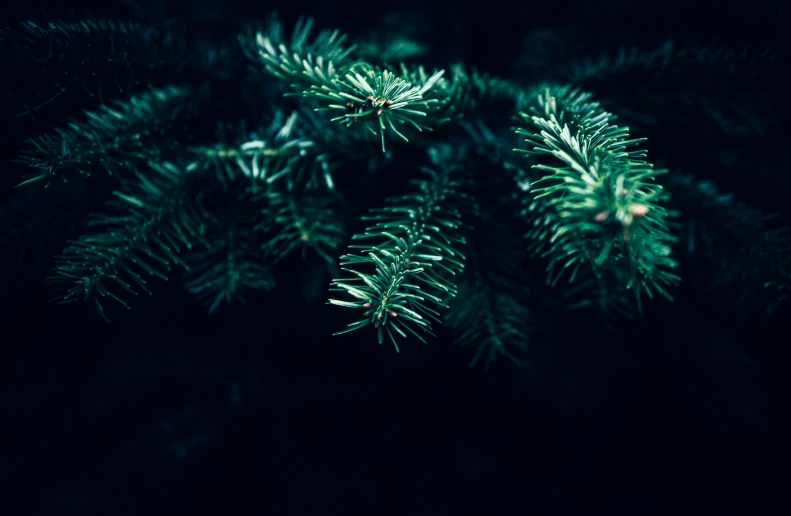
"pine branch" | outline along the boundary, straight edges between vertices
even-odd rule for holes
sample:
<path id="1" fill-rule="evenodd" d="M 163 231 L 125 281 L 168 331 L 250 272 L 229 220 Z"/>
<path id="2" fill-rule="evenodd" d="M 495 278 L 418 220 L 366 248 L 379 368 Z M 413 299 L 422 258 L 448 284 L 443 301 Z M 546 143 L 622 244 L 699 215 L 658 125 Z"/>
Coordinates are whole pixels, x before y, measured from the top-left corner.
<path id="1" fill-rule="evenodd" d="M 334 67 L 346 65 L 355 46 L 344 47 L 346 36 L 337 31 L 321 31 L 311 39 L 311 33 L 314 21 L 310 18 L 302 18 L 297 21 L 290 39 L 286 39 L 283 34 L 284 29 L 276 12 L 270 18 L 266 26 L 262 29 L 252 26 L 239 36 L 239 42 L 244 52 L 252 62 L 262 63 L 269 72 L 282 79 L 299 76 L 303 70 L 309 73 L 311 68 L 325 69 L 329 71 L 324 77 L 331 78 Z"/>
<path id="2" fill-rule="evenodd" d="M 334 251 L 340 246 L 346 235 L 338 214 L 334 208 L 334 203 L 328 192 L 309 190 L 299 193 L 290 181 L 287 188 L 269 188 L 264 195 L 268 204 L 266 218 L 255 230 L 271 234 L 263 246 L 264 256 L 275 265 L 291 254 L 295 250 L 300 248 L 304 260 L 307 249 L 313 250 L 329 264 L 335 264 Z"/>
<path id="3" fill-rule="evenodd" d="M 249 134 L 242 126 L 220 131 L 221 143 L 188 149 L 203 167 L 211 167 L 222 188 L 227 189 L 238 180 L 243 183 L 235 202 L 258 206 L 258 212 L 255 216 L 254 230 L 261 233 L 263 243 L 260 248 L 265 258 L 275 265 L 290 255 L 293 250 L 301 247 L 303 256 L 309 247 L 330 264 L 336 260 L 330 253 L 339 247 L 344 234 L 335 206 L 335 193 L 329 154 L 320 151 L 328 147 L 327 142 L 315 142 L 309 136 L 318 136 L 307 118 L 294 112 L 286 118 L 279 110 L 266 125 Z"/>
<path id="4" fill-rule="evenodd" d="M 0 73 L 0 86 L 23 105 L 23 110 L 17 117 L 32 116 L 73 90 L 83 90 L 91 97 L 98 95 L 102 101 L 102 89 L 107 83 L 119 93 L 127 95 L 140 86 L 151 86 L 151 81 L 174 80 L 186 68 L 202 68 L 207 73 L 211 72 L 209 56 L 210 49 L 205 46 L 194 52 L 185 33 L 169 28 L 153 26 L 127 20 L 88 19 L 73 23 L 51 22 L 40 24 L 31 21 L 0 27 L 0 66 L 8 73 Z"/>
<path id="5" fill-rule="evenodd" d="M 425 168 L 421 171 L 428 175 L 427 179 L 411 181 L 414 193 L 389 199 L 386 208 L 376 209 L 362 219 L 375 223 L 366 229 L 365 233 L 354 235 L 353 240 L 378 239 L 374 245 L 351 245 L 349 249 L 358 249 L 363 254 L 348 254 L 341 257 L 342 269 L 354 275 L 350 278 L 334 280 L 332 290 L 348 292 L 357 301 L 329 300 L 330 304 L 363 310 L 365 318 L 350 325 L 335 336 L 373 324 L 377 331 L 378 342 L 382 343 L 384 329 L 398 351 L 396 335 L 406 338 L 407 332 L 426 342 L 420 331 L 432 335 L 432 322 L 440 322 L 438 310 L 447 306 L 442 298 L 454 297 L 457 291 L 454 277 L 463 270 L 465 257 L 457 251 L 466 241 L 460 234 L 462 224 L 459 207 L 472 202 L 461 190 L 462 182 L 455 177 L 459 174 L 459 165 L 448 159 L 451 149 L 439 149 L 432 153 L 436 169 Z M 372 274 L 361 272 L 348 266 L 372 267 L 376 270 Z"/>
<path id="6" fill-rule="evenodd" d="M 673 173 L 667 185 L 673 195 L 673 203 L 683 215 L 682 238 L 683 248 L 690 257 L 697 260 L 705 260 L 706 277 L 713 287 L 723 289 L 737 283 L 741 291 L 740 301 L 761 304 L 767 312 L 773 312 L 791 293 L 791 235 L 787 226 L 777 217 L 749 207 L 736 199 L 732 194 L 722 194 L 710 181 L 700 181 L 687 174 Z"/>
<path id="7" fill-rule="evenodd" d="M 213 169 L 216 178 L 223 187 L 243 176 L 254 181 L 253 185 L 272 185 L 284 179 L 303 184 L 308 188 L 324 187 L 332 191 L 335 185 L 334 170 L 349 161 L 356 159 L 357 155 L 366 151 L 356 140 L 327 134 L 325 127 L 312 112 L 295 111 L 287 116 L 281 111 L 275 111 L 267 122 L 256 124 L 254 130 L 248 131 L 246 124 L 220 125 L 215 142 L 187 148 L 189 155 L 203 166 Z"/>
<path id="8" fill-rule="evenodd" d="M 255 232 L 239 228 L 231 227 L 225 235 L 212 241 L 207 249 L 196 251 L 188 255 L 185 259 L 190 268 L 185 286 L 190 293 L 196 296 L 199 302 L 206 307 L 210 316 L 224 302 L 229 304 L 233 301 L 245 303 L 245 294 L 251 290 L 259 290 L 267 292 L 274 288 L 275 280 L 269 269 L 262 260 L 259 252 L 260 244 Z"/>
<path id="9" fill-rule="evenodd" d="M 223 185 L 245 176 L 255 184 L 271 185 L 282 178 L 292 175 L 297 176 L 302 175 L 302 167 L 309 166 L 309 160 L 304 159 L 308 151 L 315 148 L 315 142 L 308 137 L 305 130 L 300 128 L 296 111 L 286 118 L 284 113 L 277 111 L 267 125 L 259 125 L 255 131 L 248 133 L 244 124 L 233 127 L 220 127 L 217 143 L 187 148 L 191 156 L 204 166 L 214 170 L 216 179 Z"/>
<path id="10" fill-rule="evenodd" d="M 590 96 L 567 87 L 543 89 L 532 98 L 521 118 L 526 127 L 517 129 L 517 133 L 525 136 L 533 148 L 517 151 L 546 160 L 532 167 L 537 170 L 550 173 L 527 187 L 533 199 L 540 200 L 547 209 L 544 217 L 532 218 L 534 226 L 529 233 L 535 252 L 550 258 L 548 281 L 554 285 L 567 270 L 572 281 L 584 265 L 596 271 L 605 268 L 628 270 L 627 288 L 634 288 L 638 302 L 643 291 L 651 297 L 655 291 L 672 300 L 667 288 L 674 285 L 680 280 L 673 272 L 677 263 L 670 256 L 670 245 L 676 238 L 669 233 L 672 214 L 660 204 L 666 199 L 661 187 L 652 183 L 653 176 L 665 172 L 655 170 L 645 161 L 646 151 L 628 149 L 642 140 L 628 140 L 628 130 L 611 124 L 614 117 L 589 100 Z"/>
<path id="11" fill-rule="evenodd" d="M 117 214 L 94 217 L 89 226 L 102 228 L 101 232 L 83 236 L 69 245 L 58 259 L 54 276 L 48 279 L 55 288 L 56 296 L 52 299 L 62 303 L 92 298 L 101 316 L 109 322 L 100 298 L 109 297 L 128 309 L 128 305 L 113 289 L 137 296 L 139 290 L 151 294 L 142 273 L 166 280 L 166 273 L 174 263 L 189 268 L 181 257 L 182 252 L 191 248 L 196 241 L 208 246 L 202 236 L 204 230 L 200 207 L 188 188 L 191 173 L 168 163 L 152 163 L 148 173 L 136 172 L 137 183 L 126 192 L 114 191 L 116 200 L 109 205 Z"/>
<path id="12" fill-rule="evenodd" d="M 431 111 L 441 102 L 437 99 L 424 97 L 442 77 L 443 71 L 438 71 L 427 77 L 422 70 L 413 76 L 413 83 L 387 70 L 382 70 L 367 64 L 350 61 L 351 48 L 345 50 L 341 45 L 344 38 L 337 32 L 321 32 L 311 43 L 308 36 L 312 21 L 300 21 L 288 46 L 284 43 L 280 34 L 281 26 L 275 23 L 268 32 L 260 32 L 255 36 L 259 56 L 268 72 L 280 79 L 294 81 L 291 86 L 304 96 L 322 100 L 326 104 L 317 111 L 343 111 L 331 121 L 344 123 L 348 127 L 361 120 L 365 122 L 365 127 L 374 134 L 379 134 L 384 152 L 386 131 L 392 131 L 403 140 L 409 141 L 397 126 L 407 125 L 419 131 L 429 130 L 435 125 L 445 122 L 442 118 L 431 117 Z M 422 81 L 414 81 L 420 75 L 424 76 Z"/>
<path id="13" fill-rule="evenodd" d="M 477 351 L 470 363 L 471 368 L 481 361 L 486 371 L 500 357 L 504 357 L 519 366 L 526 367 L 530 339 L 529 330 L 531 323 L 530 311 L 527 306 L 527 298 L 529 294 L 528 280 L 524 271 L 525 252 L 518 235 L 512 235 L 507 222 L 498 217 L 490 210 L 482 209 L 468 243 L 467 264 L 460 280 L 458 294 L 452 302 L 445 316 L 445 322 L 453 331 L 453 338 L 456 345 Z"/>
<path id="14" fill-rule="evenodd" d="M 88 177 L 93 167 L 102 167 L 111 175 L 117 174 L 117 168 L 134 166 L 135 161 L 156 159 L 167 141 L 162 138 L 174 125 L 195 113 L 200 92 L 190 88 L 171 86 L 159 90 L 154 90 L 132 97 L 128 100 L 115 102 L 114 107 L 102 106 L 96 111 L 85 111 L 85 120 L 73 119 L 67 127 L 58 129 L 52 134 L 44 135 L 28 140 L 30 148 L 14 161 L 36 169 L 19 186 L 44 180 L 47 187 L 57 176 L 66 181 L 63 171 L 72 169 Z"/>
<path id="15" fill-rule="evenodd" d="M 607 99 L 607 105 L 622 112 L 628 108 L 634 112 L 661 122 L 666 115 L 681 116 L 700 125 L 704 114 L 723 132 L 740 136 L 765 135 L 771 130 L 780 128 L 791 115 L 785 95 L 791 85 L 791 74 L 781 65 L 779 56 L 768 48 L 762 53 L 734 49 L 715 43 L 704 45 L 681 45 L 669 39 L 653 49 L 623 48 L 616 55 L 606 55 L 571 63 L 564 72 L 558 74 L 557 80 L 592 91 Z M 755 88 L 756 82 L 766 83 L 766 87 Z M 632 95 L 638 90 L 639 96 Z"/>

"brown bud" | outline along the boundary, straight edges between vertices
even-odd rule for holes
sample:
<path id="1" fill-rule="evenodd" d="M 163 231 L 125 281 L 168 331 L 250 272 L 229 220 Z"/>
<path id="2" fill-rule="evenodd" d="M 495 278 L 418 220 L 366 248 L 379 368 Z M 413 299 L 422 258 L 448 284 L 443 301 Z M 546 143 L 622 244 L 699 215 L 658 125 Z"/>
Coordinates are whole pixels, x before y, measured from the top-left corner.
<path id="1" fill-rule="evenodd" d="M 378 107 L 376 110 L 376 115 L 379 116 L 382 114 L 383 110 L 383 108 L 382 107 Z"/>
<path id="2" fill-rule="evenodd" d="M 602 211 L 595 216 L 595 221 L 600 222 L 602 222 L 607 219 L 608 215 L 608 211 Z"/>
<path id="3" fill-rule="evenodd" d="M 397 313 L 395 311 L 391 310 L 390 309 L 389 314 L 390 316 L 394 318 L 397 317 Z"/>
<path id="4" fill-rule="evenodd" d="M 366 309 L 371 307 L 372 305 L 372 303 L 370 302 L 366 302 L 363 306 L 363 308 L 367 308 Z"/>
<path id="5" fill-rule="evenodd" d="M 647 205 L 636 203 L 632 203 L 634 204 L 629 205 L 629 210 L 634 217 L 641 217 L 647 214 L 649 208 Z"/>
<path id="6" fill-rule="evenodd" d="M 385 102 L 385 105 L 388 106 L 392 105 L 393 104 L 393 100 L 389 99 L 388 98 Z"/>
<path id="7" fill-rule="evenodd" d="M 375 329 L 376 328 L 379 328 L 381 324 L 380 321 L 376 321 L 374 324 Z"/>

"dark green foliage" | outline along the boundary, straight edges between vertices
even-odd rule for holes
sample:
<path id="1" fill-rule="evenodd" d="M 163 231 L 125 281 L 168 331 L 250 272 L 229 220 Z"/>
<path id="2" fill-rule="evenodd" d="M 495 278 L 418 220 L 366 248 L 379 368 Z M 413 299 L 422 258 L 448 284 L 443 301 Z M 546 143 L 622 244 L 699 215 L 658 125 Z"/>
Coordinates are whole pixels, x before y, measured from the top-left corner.
<path id="1" fill-rule="evenodd" d="M 62 303 L 92 299 L 100 314 L 109 321 L 101 301 L 105 296 L 129 308 L 122 295 L 137 295 L 139 291 L 151 294 L 144 275 L 167 279 L 167 273 L 173 265 L 187 266 L 181 254 L 197 243 L 208 245 L 201 236 L 204 231 L 200 208 L 195 198 L 189 198 L 187 188 L 191 173 L 168 163 L 149 163 L 151 171 L 145 175 L 138 171 L 136 184 L 125 191 L 114 191 L 116 199 L 109 204 L 113 214 L 94 217 L 89 223 L 90 227 L 100 228 L 98 232 L 86 235 L 71 243 L 59 257 L 54 276 L 49 279 L 58 293 L 54 299 Z"/>
<path id="2" fill-rule="evenodd" d="M 664 124 L 693 122 L 701 127 L 710 127 L 735 136 L 765 135 L 782 127 L 781 120 L 791 118 L 791 108 L 786 97 L 791 81 L 791 74 L 771 48 L 765 48 L 761 53 L 740 49 L 735 49 L 715 43 L 707 45 L 685 44 L 669 40 L 654 48 L 622 48 L 618 53 L 575 61 L 557 74 L 557 79 L 592 91 L 600 95 L 606 106 L 611 109 L 619 108 L 636 120 L 644 123 L 653 118 L 652 124 Z M 642 85 L 629 91 L 618 87 L 624 77 L 629 77 L 629 83 Z M 706 74 L 692 72 L 704 69 Z"/>
<path id="3" fill-rule="evenodd" d="M 514 234 L 514 218 L 508 219 L 490 209 L 481 209 L 477 217 L 473 218 L 474 227 L 470 232 L 465 269 L 459 281 L 458 294 L 452 301 L 443 321 L 452 329 L 454 341 L 457 345 L 476 351 L 469 367 L 481 363 L 486 370 L 501 356 L 520 366 L 527 366 L 532 322 L 529 307 L 531 303 L 529 280 L 524 270 L 526 255 L 518 234 Z"/>
<path id="4" fill-rule="evenodd" d="M 289 256 L 294 249 L 301 248 L 303 259 L 306 251 L 309 247 L 331 265 L 335 262 L 334 252 L 340 247 L 345 238 L 345 232 L 338 220 L 338 216 L 333 206 L 336 202 L 331 198 L 319 192 L 308 191 L 301 194 L 295 191 L 294 185 L 290 182 L 286 188 L 271 188 L 265 193 L 269 206 L 264 220 L 256 229 L 273 233 L 263 248 L 263 253 L 266 258 L 276 263 Z"/>
<path id="5" fill-rule="evenodd" d="M 230 303 L 234 301 L 245 302 L 245 293 L 249 290 L 269 291 L 275 287 L 275 281 L 269 269 L 260 258 L 257 236 L 253 232 L 232 228 L 226 234 L 210 242 L 208 248 L 198 250 L 188 255 L 185 260 L 189 267 L 185 286 L 188 291 L 196 296 L 201 303 L 206 306 L 209 314 L 214 313 L 221 303 Z"/>
<path id="6" fill-rule="evenodd" d="M 205 42 L 197 44 L 183 31 L 126 20 L 90 19 L 71 23 L 53 22 L 36 23 L 31 21 L 0 27 L 0 64 L 7 73 L 0 73 L 0 87 L 9 97 L 8 108 L 17 109 L 16 117 L 31 117 L 54 104 L 74 101 L 76 92 L 103 102 L 119 95 L 126 96 L 142 89 L 165 85 L 190 71 L 209 72 L 216 64 L 217 53 L 222 53 L 222 47 Z"/>
<path id="7" fill-rule="evenodd" d="M 520 151 L 532 156 L 552 158 L 532 167 L 550 173 L 528 187 L 529 195 L 536 202 L 524 212 L 534 220 L 534 228 L 528 235 L 536 253 L 549 258 L 549 281 L 554 285 L 566 271 L 572 283 L 581 268 L 592 267 L 597 275 L 612 274 L 628 289 L 633 288 L 639 301 L 642 291 L 652 296 L 655 291 L 670 299 L 668 287 L 676 284 L 680 278 L 672 271 L 677 267 L 669 245 L 676 239 L 669 232 L 669 213 L 661 204 L 664 198 L 662 187 L 653 183 L 653 176 L 660 174 L 645 159 L 646 151 L 629 149 L 642 141 L 628 139 L 628 130 L 611 124 L 614 116 L 600 109 L 597 103 L 589 101 L 590 95 L 564 87 L 546 89 L 534 96 L 522 118 L 530 126 L 517 129 L 532 147 Z"/>
<path id="8" fill-rule="evenodd" d="M 739 301 L 758 305 L 770 313 L 791 293 L 791 233 L 779 218 L 750 207 L 735 199 L 733 195 L 720 193 L 712 182 L 697 180 L 688 174 L 674 174 L 667 183 L 673 194 L 674 203 L 683 216 L 684 223 L 681 234 L 684 252 L 705 271 L 705 279 L 721 295 L 728 285 L 739 284 L 742 290 Z"/>
<path id="9" fill-rule="evenodd" d="M 666 147 L 694 146 L 696 138 L 674 126 L 669 132 L 686 135 L 659 141 L 662 168 L 655 168 L 633 131 L 615 124 L 615 112 L 646 127 L 663 126 L 667 99 L 691 108 L 671 111 L 696 121 L 692 107 L 713 117 L 730 134 L 748 135 L 779 126 L 770 120 L 779 97 L 756 95 L 737 81 L 719 98 L 704 88 L 691 96 L 675 95 L 695 87 L 683 70 L 732 63 L 753 70 L 766 58 L 664 47 L 654 53 L 636 52 L 562 69 L 533 58 L 534 73 L 510 81 L 455 62 L 442 69 L 411 62 L 428 51 L 417 39 L 370 33 L 358 47 L 336 29 L 312 33 L 313 21 L 301 19 L 290 34 L 275 16 L 265 25 L 251 24 L 236 36 L 236 51 L 186 34 L 115 22 L 21 26 L 0 31 L 7 62 L 22 67 L 22 83 L 39 73 L 63 74 L 55 89 L 82 82 L 88 69 L 130 72 L 149 63 L 161 89 L 123 89 L 124 99 L 100 104 L 63 128 L 32 139 L 17 161 L 34 170 L 21 184 L 48 184 L 72 170 L 84 178 L 102 171 L 106 181 L 85 181 L 88 207 L 112 191 L 110 213 L 87 222 L 96 231 L 75 239 L 59 258 L 52 281 L 58 302 L 92 299 L 105 320 L 104 297 L 128 306 L 125 296 L 149 292 L 148 275 L 167 280 L 175 264 L 186 270 L 186 288 L 211 314 L 225 304 L 282 287 L 304 292 L 309 303 L 327 289 L 317 285 L 331 271 L 330 290 L 342 294 L 328 303 L 360 311 L 357 319 L 336 335 L 373 325 L 380 344 L 386 335 L 398 351 L 402 337 L 422 340 L 444 331 L 486 368 L 502 356 L 519 366 L 531 363 L 536 307 L 589 308 L 609 324 L 640 314 L 646 296 L 671 300 L 687 264 L 708 263 L 712 282 L 742 285 L 744 297 L 771 309 L 789 294 L 789 246 L 785 231 L 761 213 L 718 193 L 712 185 L 677 173 Z M 617 73 L 621 77 L 671 77 L 678 90 L 667 90 L 656 80 L 651 94 L 617 91 L 622 82 L 607 79 Z M 279 272 L 292 265 L 300 279 L 280 282 Z M 185 70 L 183 86 L 163 86 Z M 247 71 L 236 65 L 234 56 L 251 60 Z M 546 280 L 545 292 L 535 295 L 536 280 Z M 351 239 L 350 251 L 338 259 L 339 249 Z M 242 102 L 244 113 L 226 110 Z M 83 220 L 74 215 L 68 230 Z M 42 108 L 27 103 L 27 113 Z M 565 52 L 550 43 L 548 51 Z"/>
<path id="10" fill-rule="evenodd" d="M 33 138 L 28 141 L 30 149 L 22 153 L 17 161 L 36 169 L 20 185 L 44 180 L 48 186 L 58 175 L 65 181 L 62 171 L 70 169 L 88 175 L 92 165 L 97 164 L 111 174 L 122 168 L 133 167 L 138 160 L 156 159 L 162 150 L 173 143 L 166 138 L 166 133 L 179 121 L 183 121 L 194 113 L 197 106 L 197 92 L 192 89 L 172 86 L 159 90 L 153 90 L 116 103 L 113 107 L 103 106 L 97 111 L 85 112 L 85 120 L 72 120 L 66 128 L 58 129 L 54 133 Z"/>
<path id="11" fill-rule="evenodd" d="M 446 299 L 453 298 L 457 292 L 455 276 L 463 270 L 465 257 L 459 252 L 466 239 L 461 235 L 462 221 L 460 210 L 472 201 L 461 189 L 460 164 L 453 161 L 454 149 L 444 148 L 432 151 L 434 167 L 421 169 L 429 178 L 411 181 L 411 193 L 388 199 L 386 207 L 372 210 L 363 220 L 374 223 L 363 233 L 354 235 L 353 240 L 377 240 L 371 244 L 350 245 L 350 249 L 359 249 L 361 254 L 348 254 L 341 257 L 341 268 L 355 276 L 333 281 L 334 290 L 347 291 L 356 301 L 330 300 L 331 304 L 363 310 L 365 318 L 349 325 L 337 335 L 373 324 L 376 329 L 379 343 L 383 342 L 383 333 L 387 333 L 397 350 L 398 346 L 395 336 L 406 337 L 408 332 L 425 342 L 419 331 L 433 335 L 431 322 L 440 322 L 439 311 L 431 306 L 446 308 Z M 362 271 L 348 266 L 362 266 Z"/>

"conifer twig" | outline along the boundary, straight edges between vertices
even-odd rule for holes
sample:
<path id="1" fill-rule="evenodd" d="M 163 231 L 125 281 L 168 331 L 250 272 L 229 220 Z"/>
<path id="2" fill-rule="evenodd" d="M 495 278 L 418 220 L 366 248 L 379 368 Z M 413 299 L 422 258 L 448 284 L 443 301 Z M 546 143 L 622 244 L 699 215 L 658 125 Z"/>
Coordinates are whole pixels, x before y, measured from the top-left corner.
<path id="1" fill-rule="evenodd" d="M 586 94 L 568 87 L 548 87 L 538 91 L 530 100 L 526 110 L 520 114 L 524 126 L 516 130 L 532 147 L 518 151 L 540 160 L 533 168 L 548 174 L 526 188 L 530 196 L 547 208 L 546 216 L 539 219 L 529 234 L 536 252 L 550 259 L 548 281 L 554 285 L 566 270 L 571 282 L 583 266 L 599 269 L 614 268 L 627 271 L 627 288 L 634 288 L 639 303 L 641 291 L 652 297 L 654 290 L 667 298 L 673 298 L 667 288 L 676 284 L 680 279 L 673 271 L 677 265 L 671 254 L 670 244 L 677 239 L 670 232 L 672 214 L 662 205 L 665 198 L 662 187 L 653 183 L 653 177 L 664 172 L 656 170 L 645 160 L 646 151 L 629 149 L 643 140 L 628 140 L 628 129 L 612 125 L 614 116 L 604 111 Z"/>

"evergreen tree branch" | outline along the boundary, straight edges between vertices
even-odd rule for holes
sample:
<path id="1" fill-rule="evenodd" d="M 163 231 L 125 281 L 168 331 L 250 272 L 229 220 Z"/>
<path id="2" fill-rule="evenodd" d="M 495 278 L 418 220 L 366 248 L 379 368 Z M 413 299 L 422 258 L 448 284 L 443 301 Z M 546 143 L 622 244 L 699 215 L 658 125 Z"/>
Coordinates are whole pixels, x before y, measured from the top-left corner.
<path id="1" fill-rule="evenodd" d="M 260 246 L 256 232 L 232 226 L 225 235 L 216 237 L 206 249 L 197 250 L 186 256 L 185 261 L 190 267 L 185 286 L 207 309 L 209 314 L 213 314 L 222 303 L 230 304 L 233 300 L 244 303 L 246 293 L 251 290 L 259 290 L 267 292 L 274 288 L 275 280 L 269 269 L 262 260 L 259 252 Z"/>
<path id="2" fill-rule="evenodd" d="M 270 185 L 283 178 L 293 174 L 297 176 L 299 167 L 307 166 L 308 160 L 303 159 L 308 150 L 315 148 L 315 142 L 308 138 L 303 132 L 295 130 L 297 117 L 296 112 L 286 118 L 281 112 L 276 112 L 270 123 L 248 134 L 243 123 L 240 127 L 229 128 L 220 128 L 217 143 L 192 147 L 188 149 L 192 156 L 204 165 L 215 170 L 216 178 L 222 183 L 233 182 L 238 176 L 244 176 L 253 181 L 253 185 Z"/>
<path id="3" fill-rule="evenodd" d="M 190 153 L 204 167 L 210 167 L 222 188 L 226 189 L 237 180 L 241 180 L 245 186 L 240 190 L 236 202 L 258 206 L 253 229 L 261 234 L 263 256 L 274 265 L 284 259 L 295 249 L 302 248 L 303 256 L 309 247 L 329 263 L 334 263 L 335 259 L 330 253 L 340 246 L 344 233 L 340 218 L 335 209 L 336 199 L 329 154 L 321 152 L 328 144 L 310 139 L 314 130 L 306 119 L 294 112 L 287 117 L 277 110 L 269 123 L 250 134 L 242 128 L 220 131 L 220 143 L 190 148 Z"/>
<path id="4" fill-rule="evenodd" d="M 349 55 L 353 48 L 342 48 L 343 37 L 337 32 L 322 32 L 309 44 L 310 21 L 302 21 L 296 28 L 288 46 L 282 41 L 280 23 L 273 24 L 267 33 L 260 32 L 255 36 L 259 56 L 268 72 L 280 79 L 293 81 L 292 87 L 305 96 L 324 101 L 324 105 L 316 110 L 342 112 L 331 120 L 343 123 L 348 127 L 362 120 L 369 131 L 380 136 L 383 152 L 385 151 L 385 132 L 391 131 L 404 140 L 409 140 L 399 129 L 403 126 L 409 126 L 419 131 L 429 130 L 435 125 L 443 123 L 446 119 L 431 116 L 441 103 L 439 99 L 427 97 L 427 93 L 435 86 L 445 72 L 439 71 L 427 76 L 421 69 L 408 80 L 386 69 L 382 70 L 366 63 L 352 60 Z M 249 43 L 243 44 L 247 48 L 251 47 Z"/>
<path id="5" fill-rule="evenodd" d="M 666 115 L 681 116 L 688 120 L 695 118 L 698 125 L 703 121 L 701 115 L 707 115 L 717 128 L 725 133 L 744 137 L 753 134 L 760 136 L 780 128 L 791 116 L 785 95 L 791 85 L 791 74 L 779 62 L 779 56 L 769 48 L 760 53 L 739 50 L 715 43 L 704 45 L 679 45 L 676 41 L 669 40 L 652 49 L 622 48 L 617 54 L 600 56 L 573 62 L 556 79 L 594 92 L 605 100 L 607 106 L 618 107 L 619 113 L 627 109 L 661 123 Z M 755 83 L 770 78 L 765 87 L 756 90 Z M 639 89 L 639 97 L 632 96 Z"/>
<path id="6" fill-rule="evenodd" d="M 293 251 L 301 247 L 303 259 L 307 248 L 311 249 L 324 259 L 328 264 L 335 264 L 335 257 L 331 253 L 340 246 L 345 237 L 345 232 L 338 215 L 334 209 L 333 199 L 325 192 L 310 190 L 301 193 L 295 192 L 296 188 L 290 180 L 287 188 L 269 188 L 265 194 L 268 203 L 266 219 L 255 228 L 271 235 L 263 245 L 264 256 L 275 264 L 287 257 Z"/>
<path id="7" fill-rule="evenodd" d="M 443 299 L 456 296 L 457 289 L 454 277 L 463 270 L 465 257 L 457 249 L 466 242 L 460 232 L 462 225 L 459 207 L 471 202 L 470 198 L 461 191 L 462 183 L 458 177 L 460 165 L 448 159 L 450 152 L 446 148 L 432 151 L 435 168 L 421 169 L 429 178 L 411 181 L 413 193 L 388 199 L 387 207 L 372 210 L 371 214 L 362 219 L 375 223 L 366 229 L 365 233 L 354 235 L 353 240 L 378 239 L 377 244 L 351 245 L 349 249 L 358 249 L 363 254 L 348 254 L 341 257 L 342 269 L 354 275 L 349 278 L 333 280 L 331 290 L 348 292 L 356 301 L 330 299 L 329 304 L 363 310 L 365 318 L 334 334 L 341 334 L 373 324 L 377 331 L 378 342 L 383 343 L 383 329 L 399 351 L 396 335 L 405 338 L 409 332 L 425 343 L 425 339 L 418 331 L 432 335 L 432 322 L 440 322 L 438 310 L 447 306 Z M 360 266 L 374 269 L 373 273 L 362 272 L 349 266 Z"/>
<path id="8" fill-rule="evenodd" d="M 127 96 L 140 87 L 152 88 L 152 82 L 175 81 L 185 70 L 194 70 L 209 76 L 217 66 L 213 54 L 222 50 L 204 41 L 195 48 L 185 32 L 169 27 L 150 25 L 129 20 L 87 19 L 72 23 L 48 22 L 41 24 L 31 21 L 0 27 L 0 65 L 5 73 L 0 73 L 0 87 L 24 107 L 16 118 L 35 115 L 58 100 L 65 100 L 67 93 L 77 89 L 85 91 L 92 98 L 97 96 L 102 104 L 109 89 Z"/>
<path id="9" fill-rule="evenodd" d="M 356 140 L 326 134 L 325 128 L 312 112 L 295 111 L 287 116 L 278 109 L 266 123 L 257 123 L 253 131 L 248 131 L 246 124 L 220 125 L 215 142 L 187 148 L 191 157 L 212 170 L 220 184 L 225 185 L 240 176 L 255 180 L 254 185 L 271 185 L 285 178 L 309 188 L 315 188 L 322 185 L 331 191 L 335 185 L 334 170 L 338 168 L 340 160 L 331 156 L 342 154 L 345 160 L 353 160 L 363 149 Z"/>
<path id="10" fill-rule="evenodd" d="M 486 371 L 500 357 L 504 357 L 519 366 L 526 366 L 530 340 L 529 333 L 531 318 L 527 303 L 529 293 L 528 280 L 524 271 L 525 254 L 519 236 L 511 235 L 507 223 L 493 213 L 491 209 L 482 208 L 468 242 L 467 262 L 459 283 L 458 295 L 453 299 L 445 316 L 445 322 L 453 331 L 454 344 L 477 351 L 470 363 L 471 368 L 481 361 Z"/>
<path id="11" fill-rule="evenodd" d="M 128 309 L 128 305 L 115 291 L 136 295 L 139 289 L 151 295 L 143 273 L 166 280 L 166 272 L 175 264 L 189 268 L 180 255 L 197 242 L 208 245 L 203 238 L 204 224 L 200 207 L 188 188 L 193 173 L 168 163 L 150 162 L 148 174 L 136 172 L 137 183 L 124 192 L 114 191 L 116 199 L 109 204 L 116 215 L 96 216 L 88 226 L 102 228 L 101 232 L 83 236 L 69 245 L 58 259 L 54 275 L 48 279 L 55 289 L 55 300 L 61 303 L 92 299 L 100 315 L 109 322 L 100 298 L 109 297 Z"/>
<path id="12" fill-rule="evenodd" d="M 132 97 L 128 100 L 115 102 L 113 107 L 101 106 L 98 111 L 85 111 L 85 120 L 73 119 L 67 127 L 58 129 L 52 134 L 43 135 L 28 140 L 30 148 L 14 161 L 36 169 L 19 186 L 44 180 L 47 187 L 57 176 L 66 181 L 63 171 L 72 170 L 87 176 L 93 167 L 102 167 L 111 175 L 116 174 L 119 168 L 134 165 L 135 161 L 156 159 L 168 141 L 163 137 L 176 123 L 194 115 L 197 109 L 200 91 L 187 87 L 170 86 L 162 89 L 149 91 Z"/>
<path id="13" fill-rule="evenodd" d="M 670 232 L 672 214 L 661 203 L 666 199 L 661 187 L 652 183 L 653 176 L 665 172 L 655 170 L 645 160 L 645 150 L 627 150 L 642 140 L 628 140 L 628 130 L 611 124 L 614 117 L 589 100 L 591 96 L 567 87 L 541 89 L 531 100 L 526 111 L 519 114 L 526 127 L 516 129 L 533 147 L 516 151 L 547 160 L 534 165 L 533 169 L 550 173 L 526 188 L 534 199 L 543 199 L 547 216 L 539 218 L 529 235 L 537 252 L 550 258 L 548 281 L 554 285 L 566 270 L 572 281 L 583 266 L 591 267 L 596 271 L 603 267 L 626 270 L 627 288 L 634 288 L 638 302 L 643 291 L 651 297 L 655 291 L 668 298 L 672 298 L 667 288 L 680 281 L 674 272 L 677 263 L 670 255 L 670 244 L 676 240 Z"/>
<path id="14" fill-rule="evenodd" d="M 733 284 L 740 285 L 741 295 L 739 301 L 759 304 L 768 312 L 773 312 L 791 293 L 791 235 L 788 228 L 779 218 L 750 207 L 739 201 L 731 194 L 722 194 L 712 182 L 698 180 L 687 174 L 675 173 L 670 176 L 668 187 L 671 191 L 673 203 L 684 217 L 681 235 L 682 248 L 688 256 L 696 261 L 705 261 L 706 278 L 712 287 L 722 289 Z"/>

